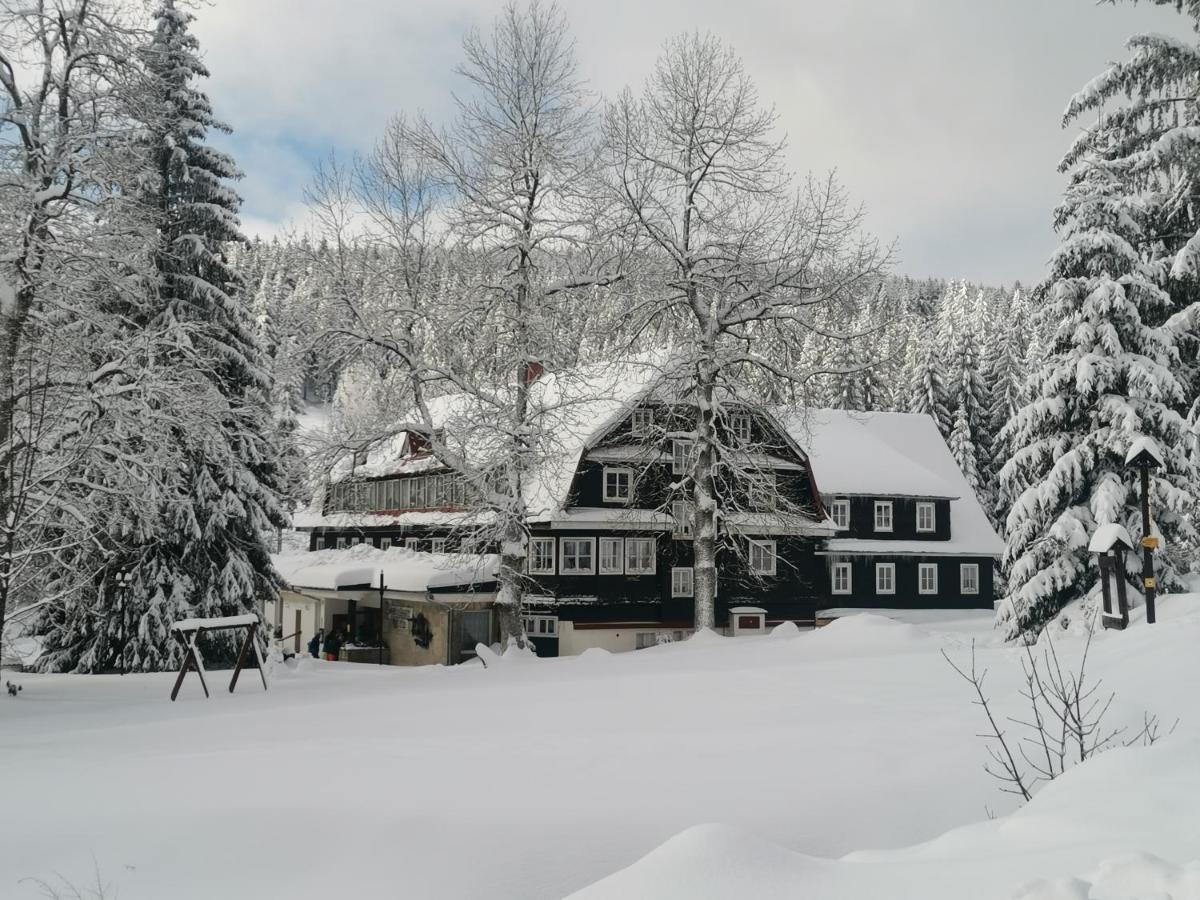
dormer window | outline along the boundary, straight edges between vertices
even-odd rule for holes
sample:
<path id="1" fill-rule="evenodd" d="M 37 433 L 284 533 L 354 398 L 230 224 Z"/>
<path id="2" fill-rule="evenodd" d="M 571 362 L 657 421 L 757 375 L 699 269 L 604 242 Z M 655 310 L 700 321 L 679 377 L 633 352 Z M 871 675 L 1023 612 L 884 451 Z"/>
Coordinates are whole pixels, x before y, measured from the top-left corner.
<path id="1" fill-rule="evenodd" d="M 751 419 L 749 415 L 743 414 L 739 414 L 731 417 L 730 424 L 731 433 L 735 444 L 742 445 L 750 443 L 751 437 Z"/>
<path id="2" fill-rule="evenodd" d="M 632 412 L 631 419 L 631 435 L 638 437 L 646 436 L 650 434 L 654 425 L 654 413 L 653 409 L 636 409 Z"/>
<path id="3" fill-rule="evenodd" d="M 936 531 L 936 516 L 934 503 L 930 502 L 919 502 L 916 506 L 916 531 L 926 533 Z"/>
<path id="4" fill-rule="evenodd" d="M 604 486 L 603 493 L 603 502 L 610 503 L 627 504 L 631 501 L 633 472 L 628 468 L 605 467 L 603 471 Z"/>
<path id="5" fill-rule="evenodd" d="M 850 516 L 850 500 L 843 498 L 832 500 L 830 507 L 830 517 L 835 526 L 840 530 L 847 530 L 849 526 Z"/>
<path id="6" fill-rule="evenodd" d="M 889 532 L 893 531 L 893 505 L 892 501 L 876 501 L 874 505 L 874 530 L 877 532 Z"/>
<path id="7" fill-rule="evenodd" d="M 364 448 L 353 451 L 352 460 L 352 467 L 356 469 L 366 464 L 368 457 L 368 450 Z"/>

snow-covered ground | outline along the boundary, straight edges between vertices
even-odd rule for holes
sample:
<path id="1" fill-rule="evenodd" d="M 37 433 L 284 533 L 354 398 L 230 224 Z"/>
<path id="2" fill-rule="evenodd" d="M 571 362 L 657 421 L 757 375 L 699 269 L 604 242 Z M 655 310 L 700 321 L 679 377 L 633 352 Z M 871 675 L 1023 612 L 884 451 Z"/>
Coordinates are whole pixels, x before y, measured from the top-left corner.
<path id="1" fill-rule="evenodd" d="M 174 705 L 167 700 L 172 676 L 21 676 L 21 696 L 0 701 L 0 897 L 40 897 L 33 879 L 108 882 L 123 900 L 150 898 L 551 898 L 583 890 L 582 897 L 1053 898 L 1200 897 L 1200 821 L 1200 597 L 1167 598 L 1159 625 L 1099 636 L 1092 648 L 1092 669 L 1119 693 L 1110 715 L 1112 724 L 1139 723 L 1144 709 L 1181 722 L 1173 735 L 1150 748 L 1110 751 L 1045 788 L 1021 811 L 983 772 L 980 711 L 938 651 L 966 659 L 974 636 L 1000 711 L 1017 713 L 1017 651 L 997 646 L 986 619 L 932 617 L 915 625 L 862 615 L 811 633 L 735 640 L 711 636 L 622 655 L 591 651 L 578 658 L 411 670 L 314 662 L 277 675 L 268 693 L 249 678 L 230 696 L 216 672 L 214 697 L 205 701 L 193 676 Z M 1070 657 L 1081 645 L 1064 637 L 1059 649 Z"/>

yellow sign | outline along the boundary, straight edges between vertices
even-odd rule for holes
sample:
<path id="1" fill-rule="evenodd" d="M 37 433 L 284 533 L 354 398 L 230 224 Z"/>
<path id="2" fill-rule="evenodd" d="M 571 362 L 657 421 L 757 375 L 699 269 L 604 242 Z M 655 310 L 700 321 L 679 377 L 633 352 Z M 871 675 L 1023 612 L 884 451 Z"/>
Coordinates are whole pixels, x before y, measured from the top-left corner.
<path id="1" fill-rule="evenodd" d="M 1153 577 L 1143 578 L 1145 589 L 1151 589 L 1156 588 L 1157 585 L 1156 578 Z"/>
<path id="2" fill-rule="evenodd" d="M 1159 545 L 1159 539 L 1155 536 L 1146 536 L 1142 538 L 1141 543 L 1143 547 L 1153 550 L 1158 549 Z"/>

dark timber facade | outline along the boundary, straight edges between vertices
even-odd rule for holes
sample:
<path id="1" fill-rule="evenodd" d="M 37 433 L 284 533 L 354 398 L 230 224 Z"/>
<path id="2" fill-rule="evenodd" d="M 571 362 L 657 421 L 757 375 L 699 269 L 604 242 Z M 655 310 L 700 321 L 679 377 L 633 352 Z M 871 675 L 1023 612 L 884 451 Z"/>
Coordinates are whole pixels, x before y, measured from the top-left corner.
<path id="1" fill-rule="evenodd" d="M 819 491 L 822 474 L 796 437 L 770 414 L 733 408 L 721 418 L 724 470 L 718 486 L 721 521 L 717 626 L 741 634 L 788 620 L 806 626 L 850 608 L 990 608 L 993 598 L 994 542 L 968 546 L 956 539 L 956 515 L 974 501 L 947 489 L 912 495 L 903 484 L 894 492 Z M 574 653 L 592 646 L 626 650 L 687 635 L 693 626 L 691 513 L 687 477 L 693 453 L 688 407 L 641 397 L 583 441 L 569 484 L 554 513 L 530 518 L 525 624 L 540 654 Z M 361 542 L 431 552 L 494 552 L 466 482 L 435 460 L 418 434 L 386 476 L 344 478 L 328 490 L 323 521 L 312 528 L 310 549 L 338 548 Z M 853 487 L 842 476 L 837 488 Z"/>

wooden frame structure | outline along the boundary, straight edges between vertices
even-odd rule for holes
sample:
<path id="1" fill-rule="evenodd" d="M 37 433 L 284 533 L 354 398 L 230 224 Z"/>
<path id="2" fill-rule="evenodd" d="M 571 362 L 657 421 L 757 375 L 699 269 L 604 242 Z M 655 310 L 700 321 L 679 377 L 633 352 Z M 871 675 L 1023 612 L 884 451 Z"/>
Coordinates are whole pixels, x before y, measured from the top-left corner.
<path id="1" fill-rule="evenodd" d="M 258 666 L 264 689 L 269 689 L 263 660 L 257 644 L 256 637 L 260 622 L 255 614 L 247 614 L 238 616 L 182 620 L 173 624 L 170 631 L 185 651 L 183 662 L 171 694 L 171 700 L 175 701 L 188 671 L 195 667 L 206 697 L 210 696 L 205 677 L 205 669 L 197 641 L 207 632 L 227 630 L 243 630 L 245 634 L 229 686 L 230 694 L 234 691 L 241 671 L 248 660 L 248 654 L 252 649 Z"/>

